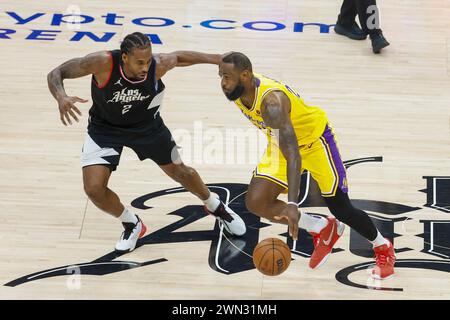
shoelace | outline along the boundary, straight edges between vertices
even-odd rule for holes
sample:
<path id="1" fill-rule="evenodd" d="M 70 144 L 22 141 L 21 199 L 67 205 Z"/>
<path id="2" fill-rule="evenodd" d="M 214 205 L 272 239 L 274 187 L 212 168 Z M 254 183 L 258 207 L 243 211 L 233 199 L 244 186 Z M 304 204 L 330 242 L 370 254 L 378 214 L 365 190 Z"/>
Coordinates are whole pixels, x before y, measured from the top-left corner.
<path id="1" fill-rule="evenodd" d="M 219 206 L 214 213 L 211 213 L 214 215 L 230 223 L 231 222 L 234 220 L 232 216 L 227 212 L 223 204 L 220 204 Z"/>
<path id="2" fill-rule="evenodd" d="M 385 266 L 387 263 L 387 255 L 386 255 L 382 253 L 377 253 L 375 254 L 376 264 L 379 266 Z"/>

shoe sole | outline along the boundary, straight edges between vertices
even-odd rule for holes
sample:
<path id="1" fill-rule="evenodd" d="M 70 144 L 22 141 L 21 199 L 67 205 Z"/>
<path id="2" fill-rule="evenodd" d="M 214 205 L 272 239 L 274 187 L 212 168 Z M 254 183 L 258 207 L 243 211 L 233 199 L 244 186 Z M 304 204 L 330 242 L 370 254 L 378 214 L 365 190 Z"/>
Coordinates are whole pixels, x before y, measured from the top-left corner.
<path id="1" fill-rule="evenodd" d="M 387 43 L 380 47 L 377 47 L 375 50 L 373 47 L 373 53 L 378 54 L 382 52 L 380 51 L 384 48 L 385 48 L 391 44 Z"/>
<path id="2" fill-rule="evenodd" d="M 392 274 L 389 276 L 382 278 L 376 275 L 371 274 L 371 278 L 377 280 L 386 280 L 391 278 L 395 275 L 393 274 Z"/>
<path id="3" fill-rule="evenodd" d="M 329 257 L 331 254 L 331 252 L 329 253 L 322 259 L 318 265 L 314 267 L 310 267 L 311 269 L 316 270 L 323 266 L 327 261 Z"/>
<path id="4" fill-rule="evenodd" d="M 138 238 L 134 246 L 134 247 L 131 248 L 126 250 L 121 250 L 115 249 L 115 252 L 120 253 L 128 253 L 134 251 L 135 248 L 138 240 L 141 239 L 146 232 L 147 231 L 147 227 L 141 221 L 142 226 L 141 231 L 139 234 Z"/>
<path id="5" fill-rule="evenodd" d="M 318 269 L 326 263 L 328 259 L 332 252 L 332 250 L 326 255 L 325 255 L 323 259 L 314 267 L 309 266 L 311 267 L 310 268 L 314 270 Z M 343 234 L 343 233 L 345 229 L 345 225 L 343 223 L 339 222 L 340 226 L 339 224 L 338 228 L 342 227 L 341 228 L 341 234 L 338 233 L 338 237 L 339 236 L 333 244 L 332 249 L 334 246 Z"/>

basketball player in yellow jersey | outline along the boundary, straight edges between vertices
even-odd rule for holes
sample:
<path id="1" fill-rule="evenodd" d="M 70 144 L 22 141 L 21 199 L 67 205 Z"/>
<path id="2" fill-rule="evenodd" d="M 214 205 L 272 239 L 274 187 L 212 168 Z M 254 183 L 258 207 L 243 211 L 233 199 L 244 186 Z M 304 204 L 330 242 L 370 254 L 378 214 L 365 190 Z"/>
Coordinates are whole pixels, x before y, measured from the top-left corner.
<path id="1" fill-rule="evenodd" d="M 224 56 L 219 66 L 219 73 L 222 89 L 227 98 L 235 103 L 242 113 L 256 126 L 267 134 L 268 140 L 267 150 L 254 172 L 246 197 L 246 206 L 252 213 L 270 220 L 288 223 L 290 234 L 296 241 L 299 227 L 305 229 L 313 235 L 315 248 L 309 263 L 311 268 L 318 268 L 326 261 L 331 252 L 332 248 L 343 232 L 345 223 L 365 237 L 373 244 L 377 264 L 372 271 L 373 278 L 386 279 L 394 274 L 395 253 L 392 243 L 381 235 L 366 212 L 353 207 L 348 196 L 346 172 L 338 150 L 332 129 L 324 111 L 316 107 L 307 106 L 296 92 L 285 84 L 253 72 L 250 60 L 243 53 L 233 52 Z M 320 187 L 321 193 L 330 211 L 339 221 L 332 217 L 324 218 L 300 212 L 297 204 L 299 193 L 301 172 L 305 169 L 309 171 Z M 278 195 L 288 190 L 288 203 L 278 200 Z"/>

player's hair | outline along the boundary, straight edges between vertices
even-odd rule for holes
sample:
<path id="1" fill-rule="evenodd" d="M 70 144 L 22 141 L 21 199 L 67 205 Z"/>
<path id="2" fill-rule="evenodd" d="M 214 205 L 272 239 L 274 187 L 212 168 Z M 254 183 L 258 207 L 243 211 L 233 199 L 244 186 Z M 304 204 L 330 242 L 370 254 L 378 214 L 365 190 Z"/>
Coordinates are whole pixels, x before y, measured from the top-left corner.
<path id="1" fill-rule="evenodd" d="M 248 71 L 252 72 L 252 65 L 249 58 L 245 55 L 243 53 L 237 52 L 233 52 L 223 57 L 222 61 L 226 63 L 231 63 L 240 71 L 248 70 Z"/>
<path id="2" fill-rule="evenodd" d="M 125 53 L 128 54 L 135 48 L 142 49 L 151 48 L 151 43 L 148 37 L 149 36 L 147 36 L 140 32 L 136 32 L 129 34 L 126 36 L 121 44 L 120 49 L 121 49 L 121 53 Z"/>

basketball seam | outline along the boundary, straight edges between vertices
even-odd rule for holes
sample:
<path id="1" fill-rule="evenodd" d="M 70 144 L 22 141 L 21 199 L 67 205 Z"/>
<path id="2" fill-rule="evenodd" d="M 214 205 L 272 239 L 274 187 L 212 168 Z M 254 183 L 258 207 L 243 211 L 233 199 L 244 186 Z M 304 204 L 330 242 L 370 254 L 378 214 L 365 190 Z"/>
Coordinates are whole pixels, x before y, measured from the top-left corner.
<path id="1" fill-rule="evenodd" d="M 265 256 L 271 249 L 270 248 L 266 250 L 259 260 L 259 262 L 257 268 L 259 270 L 260 270 L 260 266 L 262 261 L 263 261 Z"/>
<path id="2" fill-rule="evenodd" d="M 275 250 L 275 240 L 272 240 L 272 262 L 273 266 L 272 271 L 272 276 L 274 275 L 275 269 L 275 258 L 273 253 Z"/>
<path id="3" fill-rule="evenodd" d="M 271 242 L 270 244 L 265 244 L 261 246 L 258 246 L 257 249 L 260 249 L 268 246 L 272 246 Z"/>
<path id="4" fill-rule="evenodd" d="M 284 260 L 285 260 L 285 261 L 287 264 L 289 260 L 289 265 L 291 260 L 291 259 L 288 260 L 283 253 L 284 252 L 282 252 L 278 249 L 273 249 L 276 250 L 282 255 Z M 291 251 L 289 247 L 290 246 L 287 246 L 287 244 L 281 240 L 277 238 L 276 238 L 281 244 L 282 245 L 284 246 L 285 245 L 288 247 L 289 252 Z"/>

